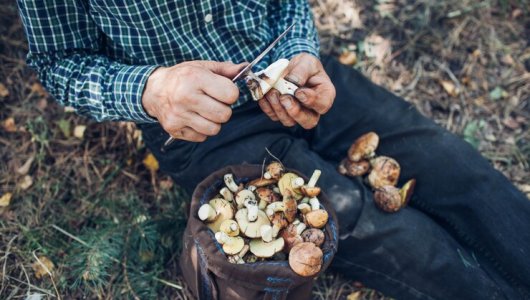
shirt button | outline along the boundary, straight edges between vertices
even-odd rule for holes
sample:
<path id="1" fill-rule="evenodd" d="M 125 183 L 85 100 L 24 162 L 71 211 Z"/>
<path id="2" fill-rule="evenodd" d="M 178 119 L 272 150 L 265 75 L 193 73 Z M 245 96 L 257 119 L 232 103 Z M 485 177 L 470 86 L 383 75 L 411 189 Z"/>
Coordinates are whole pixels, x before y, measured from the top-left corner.
<path id="1" fill-rule="evenodd" d="M 213 18 L 212 14 L 207 14 L 206 16 L 205 14 L 204 20 L 207 24 L 208 23 L 212 21 L 213 19 Z"/>

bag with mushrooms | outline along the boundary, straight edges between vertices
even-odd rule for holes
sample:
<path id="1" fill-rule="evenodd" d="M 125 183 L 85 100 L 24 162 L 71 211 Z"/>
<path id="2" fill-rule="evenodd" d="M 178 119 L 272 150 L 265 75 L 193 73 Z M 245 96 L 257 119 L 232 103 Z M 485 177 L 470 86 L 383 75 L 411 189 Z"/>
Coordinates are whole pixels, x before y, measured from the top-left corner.
<path id="1" fill-rule="evenodd" d="M 316 184 L 321 172 L 316 169 L 309 180 L 294 170 L 286 170 L 280 162 L 272 162 L 264 170 L 263 166 L 249 165 L 229 166 L 212 174 L 198 185 L 193 194 L 188 222 L 184 237 L 184 246 L 180 261 L 180 265 L 185 279 L 192 293 L 199 299 L 310 299 L 314 278 L 328 267 L 337 250 L 338 242 L 338 229 L 335 215 L 328 203 L 326 196 Z"/>

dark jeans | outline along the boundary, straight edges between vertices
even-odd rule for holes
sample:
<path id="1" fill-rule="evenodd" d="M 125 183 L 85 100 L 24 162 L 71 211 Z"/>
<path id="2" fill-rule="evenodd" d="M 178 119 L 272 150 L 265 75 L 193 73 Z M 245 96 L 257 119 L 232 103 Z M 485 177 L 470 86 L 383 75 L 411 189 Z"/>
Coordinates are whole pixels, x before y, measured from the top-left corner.
<path id="1" fill-rule="evenodd" d="M 182 187 L 191 192 L 200 181 L 212 172 L 226 165 L 247 163 L 260 164 L 267 155 L 266 148 L 287 166 L 310 175 L 315 168 L 323 171 L 319 183 L 334 205 L 339 220 L 341 239 L 333 267 L 352 280 L 358 280 L 391 296 L 402 299 L 521 299 L 529 296 L 530 276 L 530 201 L 499 173 L 468 144 L 421 115 L 412 105 L 372 83 L 354 70 L 341 65 L 333 59 L 326 57 L 323 62 L 338 92 L 333 108 L 321 120 L 316 129 L 305 131 L 299 127 L 287 128 L 269 119 L 254 102 L 235 110 L 232 119 L 224 125 L 219 135 L 209 138 L 205 143 L 175 142 L 165 154 L 160 152 L 161 143 L 169 136 L 157 125 L 142 126 L 146 143 L 159 160 L 162 169 L 170 174 Z M 411 178 L 417 178 L 417 188 L 409 206 L 394 214 L 384 213 L 374 206 L 371 190 L 358 178 L 346 178 L 335 171 L 340 159 L 344 157 L 350 144 L 359 136 L 369 131 L 376 131 L 382 139 L 376 153 L 395 157 L 402 167 L 399 185 Z"/>

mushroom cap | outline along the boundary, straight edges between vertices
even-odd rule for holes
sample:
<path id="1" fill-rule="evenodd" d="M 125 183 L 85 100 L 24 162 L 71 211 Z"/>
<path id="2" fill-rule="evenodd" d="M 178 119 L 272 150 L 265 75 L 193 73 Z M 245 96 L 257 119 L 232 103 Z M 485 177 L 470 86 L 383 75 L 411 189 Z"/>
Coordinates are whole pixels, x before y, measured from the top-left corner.
<path id="1" fill-rule="evenodd" d="M 400 167 L 396 160 L 392 158 L 384 156 L 379 156 L 371 161 L 372 169 L 368 177 L 368 181 L 372 188 L 377 189 L 383 186 L 388 185 L 395 186 L 398 181 L 400 173 Z"/>
<path id="2" fill-rule="evenodd" d="M 348 151 L 348 157 L 350 161 L 356 162 L 362 159 L 369 158 L 373 156 L 377 147 L 379 143 L 379 139 L 378 135 L 374 132 L 368 132 L 357 139 L 350 147 Z"/>
<path id="3" fill-rule="evenodd" d="M 209 204 L 215 209 L 218 214 L 217 218 L 212 222 L 206 225 L 214 232 L 220 231 L 220 227 L 222 222 L 228 219 L 232 219 L 234 217 L 234 213 L 231 203 L 223 199 L 219 198 L 214 199 L 210 200 Z"/>
<path id="4" fill-rule="evenodd" d="M 310 205 L 306 203 L 302 203 L 298 205 L 298 207 L 299 211 L 303 214 L 305 214 L 311 211 L 312 209 Z"/>
<path id="5" fill-rule="evenodd" d="M 320 187 L 310 187 L 306 185 L 301 187 L 301 190 L 304 195 L 311 198 L 319 195 L 321 191 Z"/>
<path id="6" fill-rule="evenodd" d="M 294 246 L 302 242 L 303 242 L 303 238 L 297 233 L 297 229 L 295 224 L 289 224 L 285 229 L 281 231 L 280 235 L 285 241 L 285 245 L 284 252 L 289 253 Z"/>
<path id="7" fill-rule="evenodd" d="M 230 237 L 223 245 L 223 250 L 226 254 L 230 255 L 234 255 L 239 253 L 243 248 L 245 244 L 243 238 L 237 236 L 235 237 Z"/>
<path id="8" fill-rule="evenodd" d="M 323 261 L 323 253 L 321 249 L 314 244 L 309 242 L 303 242 L 294 246 L 291 250 L 289 254 L 289 264 L 292 270 L 297 274 L 301 276 L 307 277 L 316 275 L 320 271 Z"/>
<path id="9" fill-rule="evenodd" d="M 319 247 L 324 243 L 325 239 L 325 235 L 323 231 L 319 229 L 315 228 L 309 228 L 311 229 L 307 229 L 303 232 L 302 232 L 301 236 L 304 242 L 309 242 L 313 243 L 318 247 Z"/>
<path id="10" fill-rule="evenodd" d="M 274 161 L 268 165 L 266 169 L 269 174 L 270 174 L 272 179 L 279 180 L 281 176 L 282 176 L 284 172 L 284 168 L 282 164 L 280 162 Z"/>
<path id="11" fill-rule="evenodd" d="M 285 216 L 288 222 L 293 222 L 296 217 L 297 211 L 297 203 L 294 197 L 289 195 L 287 195 L 283 197 L 283 202 L 285 206 L 284 213 Z"/>
<path id="12" fill-rule="evenodd" d="M 403 202 L 398 188 L 390 185 L 386 185 L 377 189 L 374 194 L 374 201 L 378 207 L 387 212 L 395 212 L 399 210 L 403 206 Z"/>
<path id="13" fill-rule="evenodd" d="M 289 194 L 293 196 L 296 200 L 301 199 L 303 196 L 299 188 L 293 188 L 292 184 L 294 180 L 295 180 L 300 177 L 299 176 L 293 173 L 286 173 L 279 179 L 278 184 L 278 186 L 280 190 L 280 195 L 285 196 Z"/>
<path id="14" fill-rule="evenodd" d="M 366 160 L 359 160 L 358 162 L 354 162 L 350 161 L 347 157 L 341 161 L 341 162 L 338 168 L 339 173 L 343 174 L 341 175 L 346 175 L 354 177 L 355 176 L 361 176 L 367 174 L 370 169 L 370 162 Z"/>
<path id="15" fill-rule="evenodd" d="M 275 224 L 279 224 L 276 226 L 279 226 L 281 228 L 286 228 L 289 224 L 287 220 L 285 218 L 283 213 L 281 212 L 275 212 L 271 219 L 271 223 L 274 225 Z"/>
<path id="16" fill-rule="evenodd" d="M 256 186 L 257 188 L 264 187 L 270 185 L 271 185 L 277 182 L 277 180 L 272 178 L 270 179 L 262 178 L 258 178 L 256 179 L 255 179 L 250 182 L 249 181 L 249 185 Z"/>
<path id="17" fill-rule="evenodd" d="M 265 242 L 260 239 L 252 239 L 249 244 L 251 253 L 252 253 L 258 257 L 263 258 L 268 258 L 273 256 L 274 254 L 283 250 L 285 243 L 282 237 L 277 239 L 270 242 Z"/>
<path id="18" fill-rule="evenodd" d="M 227 219 L 229 220 L 224 220 L 220 225 L 220 231 L 226 233 L 227 235 L 232 237 L 240 235 L 239 234 L 239 226 L 236 221 L 235 221 L 231 219 Z"/>
<path id="19" fill-rule="evenodd" d="M 416 180 L 414 179 L 410 179 L 412 180 L 407 181 L 400 190 L 399 192 L 401 197 L 403 207 L 404 206 L 409 203 L 409 201 L 414 191 L 415 186 L 416 184 Z"/>
<path id="20" fill-rule="evenodd" d="M 260 200 L 263 200 L 267 202 L 267 203 L 271 203 L 272 202 L 273 194 L 274 193 L 272 189 L 264 187 L 259 187 L 255 192 Z"/>
<path id="21" fill-rule="evenodd" d="M 242 190 L 238 192 L 237 193 L 235 197 L 236 201 L 236 202 L 238 206 L 239 207 L 243 206 L 246 201 L 249 200 L 256 200 L 256 198 L 253 192 L 249 190 L 245 189 Z"/>
<path id="22" fill-rule="evenodd" d="M 250 238 L 260 238 L 261 236 L 260 227 L 263 225 L 269 225 L 271 224 L 266 214 L 262 211 L 258 209 L 257 219 L 253 222 L 249 222 L 247 216 L 249 211 L 245 208 L 238 210 L 235 217 L 240 229 L 241 233 Z"/>
<path id="23" fill-rule="evenodd" d="M 317 209 L 319 210 L 314 210 L 305 214 L 305 218 L 306 222 L 310 227 L 315 228 L 323 228 L 326 224 L 328 220 L 329 217 L 328 212 L 322 209 Z"/>

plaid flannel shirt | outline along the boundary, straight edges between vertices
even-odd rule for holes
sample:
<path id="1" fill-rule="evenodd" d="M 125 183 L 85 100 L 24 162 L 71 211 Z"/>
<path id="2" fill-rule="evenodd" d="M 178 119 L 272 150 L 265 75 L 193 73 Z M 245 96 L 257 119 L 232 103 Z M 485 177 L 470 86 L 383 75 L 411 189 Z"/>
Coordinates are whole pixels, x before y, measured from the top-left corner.
<path id="1" fill-rule="evenodd" d="M 44 86 L 57 101 L 63 105 L 72 106 L 78 113 L 99 120 L 126 120 L 140 123 L 157 122 L 143 110 L 141 99 L 144 86 L 151 72 L 159 66 L 169 66 L 189 60 L 207 60 L 240 62 L 252 60 L 290 24 L 295 23 L 293 30 L 256 66 L 256 70 L 262 69 L 279 58 L 288 58 L 305 51 L 318 57 L 319 43 L 308 3 L 303 0 L 154 0 L 137 1 L 133 0 L 17 0 L 29 45 L 28 64 L 36 70 Z M 241 89 L 241 95 L 234 107 L 250 100 L 250 93 L 245 89 Z"/>

